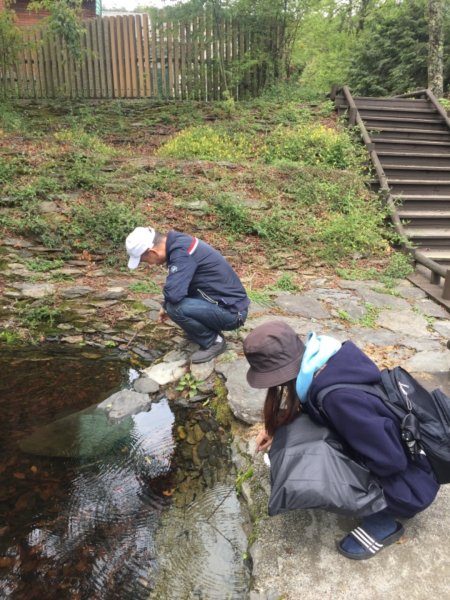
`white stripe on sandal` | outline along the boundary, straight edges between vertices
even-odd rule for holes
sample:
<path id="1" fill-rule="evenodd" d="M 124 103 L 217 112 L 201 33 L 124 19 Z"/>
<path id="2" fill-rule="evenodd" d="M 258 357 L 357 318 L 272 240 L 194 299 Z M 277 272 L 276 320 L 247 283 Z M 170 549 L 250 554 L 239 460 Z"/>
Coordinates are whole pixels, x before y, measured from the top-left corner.
<path id="1" fill-rule="evenodd" d="M 378 551 L 382 549 L 383 545 L 370 536 L 365 530 L 360 527 L 358 527 L 353 530 L 350 533 L 363 547 L 373 554 L 377 553 Z"/>

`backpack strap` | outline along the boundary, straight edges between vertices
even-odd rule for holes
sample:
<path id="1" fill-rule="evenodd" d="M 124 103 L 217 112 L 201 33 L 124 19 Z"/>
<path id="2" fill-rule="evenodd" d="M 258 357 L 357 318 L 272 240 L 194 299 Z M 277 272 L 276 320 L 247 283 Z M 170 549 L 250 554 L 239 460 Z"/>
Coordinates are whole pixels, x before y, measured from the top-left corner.
<path id="1" fill-rule="evenodd" d="M 339 389 L 358 389 L 366 392 L 376 396 L 380 398 L 386 403 L 388 399 L 387 395 L 382 388 L 380 384 L 375 384 L 371 385 L 367 384 L 347 383 L 338 383 L 326 387 L 319 391 L 316 397 L 315 402 L 318 409 L 322 414 L 326 416 L 323 406 L 323 400 L 328 393 L 334 390 Z"/>

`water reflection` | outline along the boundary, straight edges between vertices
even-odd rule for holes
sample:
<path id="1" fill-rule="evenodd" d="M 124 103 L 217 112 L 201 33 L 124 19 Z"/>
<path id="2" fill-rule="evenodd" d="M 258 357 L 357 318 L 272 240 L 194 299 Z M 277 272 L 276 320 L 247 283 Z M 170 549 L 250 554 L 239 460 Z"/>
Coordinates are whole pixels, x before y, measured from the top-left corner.
<path id="1" fill-rule="evenodd" d="M 175 407 L 164 399 L 152 405 L 150 411 L 131 416 L 112 443 L 94 446 L 95 427 L 79 421 L 77 439 L 80 449 L 90 444 L 91 451 L 69 458 L 55 458 L 25 454 L 18 447 L 38 428 L 75 416 L 119 389 L 129 386 L 140 373 L 121 362 L 107 357 L 91 360 L 73 354 L 9 355 L 0 353 L 0 407 L 4 416 L 0 424 L 0 438 L 4 445 L 3 462 L 0 468 L 0 598 L 18 600 L 140 600 L 155 592 L 157 600 L 189 598 L 192 590 L 201 589 L 204 598 L 245 598 L 248 575 L 242 563 L 242 552 L 245 546 L 229 460 L 226 435 L 206 409 Z M 172 579 L 177 568 L 187 587 L 180 588 Z M 62 444 L 72 447 L 68 429 L 63 429 Z"/>

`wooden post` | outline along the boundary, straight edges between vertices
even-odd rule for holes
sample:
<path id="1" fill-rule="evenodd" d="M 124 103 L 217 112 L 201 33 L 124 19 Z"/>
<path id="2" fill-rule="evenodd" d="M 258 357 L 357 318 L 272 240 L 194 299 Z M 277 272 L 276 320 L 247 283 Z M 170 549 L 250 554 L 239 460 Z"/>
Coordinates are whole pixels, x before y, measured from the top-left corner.
<path id="1" fill-rule="evenodd" d="M 430 278 L 430 283 L 434 285 L 438 285 L 440 284 L 440 280 L 441 278 L 439 274 L 434 271 L 431 271 Z"/>
<path id="2" fill-rule="evenodd" d="M 443 297 L 443 299 L 448 300 L 450 300 L 450 269 L 447 269 L 444 282 Z"/>
<path id="3" fill-rule="evenodd" d="M 354 126 L 356 125 L 357 109 L 354 107 L 349 107 L 349 124 L 350 126 Z"/>

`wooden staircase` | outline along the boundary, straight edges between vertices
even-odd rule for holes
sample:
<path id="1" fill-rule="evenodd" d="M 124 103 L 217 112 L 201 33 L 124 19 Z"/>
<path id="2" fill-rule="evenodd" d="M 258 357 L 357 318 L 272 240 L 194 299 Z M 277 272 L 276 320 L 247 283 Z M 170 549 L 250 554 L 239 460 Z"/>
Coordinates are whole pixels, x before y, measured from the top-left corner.
<path id="1" fill-rule="evenodd" d="M 424 90 L 402 97 L 379 98 L 367 97 L 353 97 L 347 87 L 345 87 L 332 93 L 338 114 L 347 116 L 350 126 L 358 126 L 373 162 L 377 176 L 373 186 L 383 191 L 390 207 L 393 221 L 401 235 L 409 238 L 416 261 L 431 271 L 431 287 L 441 284 L 444 278 L 444 289 L 440 288 L 439 297 L 450 301 L 450 212 L 450 120 L 445 111 L 429 90 Z M 441 302 L 450 307 L 450 302 Z"/>

